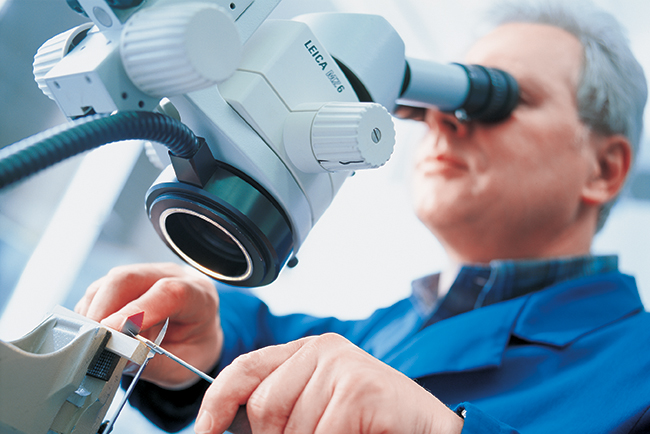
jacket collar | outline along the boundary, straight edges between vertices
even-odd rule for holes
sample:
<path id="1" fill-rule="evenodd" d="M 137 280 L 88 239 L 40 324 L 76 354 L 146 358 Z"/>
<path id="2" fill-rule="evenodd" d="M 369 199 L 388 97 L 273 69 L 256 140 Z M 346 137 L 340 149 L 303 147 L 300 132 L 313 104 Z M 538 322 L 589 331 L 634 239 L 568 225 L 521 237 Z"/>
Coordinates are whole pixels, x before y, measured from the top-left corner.
<path id="1" fill-rule="evenodd" d="M 435 374 L 492 368 L 500 366 L 509 342 L 513 336 L 533 344 L 547 345 L 559 348 L 565 347 L 586 334 L 629 315 L 644 310 L 633 278 L 614 272 L 559 283 L 544 290 L 480 308 L 455 316 L 431 325 L 419 332 L 384 358 L 387 363 L 413 378 Z"/>

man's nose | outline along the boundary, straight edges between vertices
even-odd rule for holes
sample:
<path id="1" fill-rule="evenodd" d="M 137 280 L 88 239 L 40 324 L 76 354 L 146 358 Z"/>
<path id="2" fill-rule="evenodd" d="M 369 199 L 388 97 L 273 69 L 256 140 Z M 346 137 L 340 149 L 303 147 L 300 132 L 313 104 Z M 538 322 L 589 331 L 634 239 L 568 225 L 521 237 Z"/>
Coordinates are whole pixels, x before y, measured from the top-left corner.
<path id="1" fill-rule="evenodd" d="M 452 113 L 445 112 L 435 109 L 428 109 L 425 118 L 425 122 L 433 129 L 437 129 L 444 134 L 451 134 L 462 138 L 468 135 L 470 126 L 468 121 L 461 121 Z"/>

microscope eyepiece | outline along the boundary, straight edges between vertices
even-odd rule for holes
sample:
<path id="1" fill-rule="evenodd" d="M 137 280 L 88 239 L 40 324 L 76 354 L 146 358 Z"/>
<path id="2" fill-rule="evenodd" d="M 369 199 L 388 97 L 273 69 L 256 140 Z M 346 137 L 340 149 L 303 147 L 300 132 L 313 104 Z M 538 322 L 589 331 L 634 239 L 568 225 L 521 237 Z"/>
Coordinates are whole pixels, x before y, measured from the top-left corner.
<path id="1" fill-rule="evenodd" d="M 479 65 L 443 64 L 417 59 L 408 59 L 399 103 L 404 106 L 419 107 L 431 105 L 444 112 L 454 113 L 459 120 L 476 120 L 486 122 L 496 122 L 506 119 L 516 107 L 519 97 L 518 83 L 508 72 Z"/>
<path id="2" fill-rule="evenodd" d="M 498 122 L 508 117 L 517 104 L 518 100 L 518 86 L 516 80 L 508 73 L 498 69 L 475 65 L 467 65 L 457 64 L 465 70 L 469 81 L 468 93 L 465 101 L 462 106 L 455 110 L 456 116 L 460 119 L 477 120 L 487 122 Z"/>

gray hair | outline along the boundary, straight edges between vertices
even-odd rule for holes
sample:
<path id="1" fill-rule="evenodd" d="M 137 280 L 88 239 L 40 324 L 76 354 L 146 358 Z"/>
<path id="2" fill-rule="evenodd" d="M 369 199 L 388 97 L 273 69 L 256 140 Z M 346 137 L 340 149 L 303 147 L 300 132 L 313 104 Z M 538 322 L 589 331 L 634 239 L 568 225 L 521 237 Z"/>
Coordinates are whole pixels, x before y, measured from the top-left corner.
<path id="1" fill-rule="evenodd" d="M 590 1 L 554 1 L 534 2 L 517 0 L 500 4 L 491 14 L 497 25 L 512 22 L 527 22 L 552 25 L 573 34 L 582 44 L 584 51 L 584 60 L 577 92 L 578 116 L 594 132 L 605 135 L 621 134 L 629 140 L 632 146 L 633 156 L 637 154 L 642 136 L 644 106 L 647 98 L 647 85 L 643 70 L 631 51 L 625 30 L 612 15 L 595 7 Z M 597 231 L 602 228 L 616 199 L 601 207 Z"/>

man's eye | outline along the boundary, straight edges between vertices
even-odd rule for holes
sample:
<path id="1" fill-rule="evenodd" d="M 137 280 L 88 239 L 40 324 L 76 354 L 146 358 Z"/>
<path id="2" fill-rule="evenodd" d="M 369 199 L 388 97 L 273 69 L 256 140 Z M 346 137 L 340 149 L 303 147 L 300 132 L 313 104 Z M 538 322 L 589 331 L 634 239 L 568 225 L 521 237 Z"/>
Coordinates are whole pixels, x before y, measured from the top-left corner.
<path id="1" fill-rule="evenodd" d="M 525 105 L 529 106 L 534 105 L 535 99 L 531 97 L 531 95 L 525 92 L 520 91 L 518 101 L 518 105 Z"/>
<path id="2" fill-rule="evenodd" d="M 425 122 L 426 109 L 421 107 L 417 107 L 398 105 L 394 113 L 395 117 L 402 119 L 413 120 L 421 122 Z"/>

